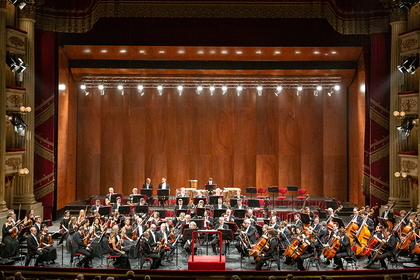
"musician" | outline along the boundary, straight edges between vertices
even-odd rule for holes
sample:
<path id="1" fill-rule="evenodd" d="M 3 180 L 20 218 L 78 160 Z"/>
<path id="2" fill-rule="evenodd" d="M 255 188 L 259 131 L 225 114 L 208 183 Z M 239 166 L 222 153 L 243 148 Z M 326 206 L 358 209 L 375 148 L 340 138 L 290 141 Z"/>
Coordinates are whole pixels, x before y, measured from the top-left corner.
<path id="1" fill-rule="evenodd" d="M 304 213 L 308 214 L 310 219 L 310 223 L 312 224 L 315 218 L 314 212 L 310 210 L 310 209 L 307 205 L 304 209 Z"/>
<path id="2" fill-rule="evenodd" d="M 389 228 L 388 227 L 385 231 L 384 239 L 380 240 L 382 245 L 381 247 L 383 248 L 383 252 L 378 258 L 381 264 L 381 269 L 387 269 L 386 262 L 385 264 L 385 259 L 389 257 L 395 257 L 395 249 L 397 245 L 397 241 L 396 237 L 392 234 L 393 230 Z M 374 256 L 369 262 L 367 266 L 363 267 L 367 269 L 372 269 L 372 265 L 376 260 Z"/>
<path id="3" fill-rule="evenodd" d="M 64 215 L 61 221 L 60 220 L 60 225 L 61 231 L 62 233 L 67 232 L 69 232 L 68 227 L 69 229 L 70 217 L 70 212 L 69 210 L 65 210 Z"/>
<path id="4" fill-rule="evenodd" d="M 217 255 L 216 246 L 217 245 L 219 244 L 219 234 L 214 234 L 214 237 L 212 241 L 211 240 L 211 244 L 214 256 L 215 255 Z M 229 229 L 227 225 L 224 223 L 224 219 L 223 217 L 219 217 L 218 223 L 215 225 L 215 229 Z"/>
<path id="5" fill-rule="evenodd" d="M 98 212 L 100 207 L 101 207 L 100 201 L 98 198 L 95 202 L 95 203 L 91 208 L 89 212 L 91 213 L 95 213 Z"/>
<path id="6" fill-rule="evenodd" d="M 382 212 L 381 217 L 387 220 L 388 221 L 389 221 L 393 224 L 395 223 L 394 214 L 395 213 L 391 210 L 390 210 L 388 205 L 384 205 L 384 212 Z"/>
<path id="7" fill-rule="evenodd" d="M 279 232 L 280 241 L 283 246 L 286 247 L 289 245 L 289 241 L 291 238 L 291 233 L 289 229 L 287 227 L 287 223 L 286 221 L 282 221 L 279 228 L 280 228 Z M 267 227 L 268 229 L 268 226 Z"/>
<path id="8" fill-rule="evenodd" d="M 147 178 L 145 184 L 143 184 L 142 188 L 145 189 L 153 189 L 153 185 L 151 183 L 151 179 L 149 178 Z M 166 180 L 165 181 L 166 183 Z"/>
<path id="9" fill-rule="evenodd" d="M 204 194 L 203 196 L 203 191 L 202 190 L 198 190 L 197 193 L 196 198 L 205 198 Z"/>
<path id="10" fill-rule="evenodd" d="M 215 194 L 213 195 L 218 196 L 222 196 L 222 190 L 219 188 L 218 187 L 215 191 Z"/>
<path id="11" fill-rule="evenodd" d="M 69 233 L 66 240 L 66 245 L 67 251 L 71 253 L 72 252 L 71 241 L 73 237 L 73 236 L 76 231 L 78 227 L 77 222 L 77 217 L 71 217 L 70 220 L 68 228 Z"/>
<path id="12" fill-rule="evenodd" d="M 83 259 L 76 264 L 77 267 L 82 268 L 82 267 L 87 268 L 92 268 L 89 266 L 89 262 L 91 259 L 91 252 L 90 245 L 86 245 L 84 242 L 85 229 L 84 227 L 80 227 L 78 231 L 74 233 L 73 238 L 73 246 L 72 251 L 71 262 L 73 262 L 73 259 L 76 253 L 80 253 L 80 254 L 84 255 Z"/>
<path id="13" fill-rule="evenodd" d="M 318 233 L 318 235 L 317 235 L 319 240 L 321 240 L 321 242 L 324 242 L 326 238 L 327 237 L 329 236 L 329 232 L 327 228 L 327 224 L 326 221 L 324 221 L 320 223 L 321 228 Z M 334 226 L 333 227 L 334 229 Z"/>
<path id="14" fill-rule="evenodd" d="M 343 270 L 343 265 L 341 257 L 342 258 L 349 256 L 355 263 L 357 261 L 352 250 L 351 251 L 350 237 L 349 239 L 348 234 L 344 229 L 340 229 L 338 233 L 340 237 L 339 242 L 340 245 L 336 252 L 335 256 L 334 257 L 334 264 L 336 265 L 335 269 L 338 270 Z"/>
<path id="15" fill-rule="evenodd" d="M 334 213 L 334 210 L 332 208 L 328 208 L 327 210 L 328 214 L 326 216 L 327 220 L 330 220 L 332 217 L 337 218 L 338 218 L 338 217 L 337 213 Z"/>
<path id="16" fill-rule="evenodd" d="M 53 244 L 52 238 L 51 234 L 48 233 L 48 229 L 46 224 L 43 224 L 42 227 L 40 239 L 41 237 L 43 242 L 42 252 L 45 257 L 42 261 L 47 262 L 50 264 L 54 264 L 56 259 L 57 259 L 57 254 L 55 246 Z"/>
<path id="17" fill-rule="evenodd" d="M 79 215 L 77 219 L 77 224 L 80 225 L 81 225 L 81 224 L 85 219 L 86 217 L 85 212 L 82 208 L 79 212 Z"/>
<path id="18" fill-rule="evenodd" d="M 312 228 L 313 228 L 313 232 L 318 234 L 318 233 L 321 229 L 322 227 L 319 221 L 319 216 L 315 216 L 315 219 L 314 217 Z"/>
<path id="19" fill-rule="evenodd" d="M 184 250 L 186 251 L 188 255 L 191 255 L 192 251 L 192 240 L 188 239 L 189 240 L 186 240 L 183 246 Z M 194 243 L 194 252 L 195 256 L 197 254 L 197 250 L 199 243 L 198 237 L 198 233 L 195 237 L 196 239 Z M 192 222 L 189 224 L 189 228 L 192 229 L 196 229 L 197 227 L 196 223 L 194 222 Z M 183 237 L 184 239 L 186 238 L 184 237 Z"/>
<path id="20" fill-rule="evenodd" d="M 144 225 L 144 220 L 139 216 L 138 215 L 135 219 L 135 221 L 133 223 L 133 228 L 136 232 L 137 230 L 137 236 L 140 237 L 141 237 L 146 230 L 147 229 L 145 223 Z"/>
<path id="21" fill-rule="evenodd" d="M 104 237 L 102 239 L 102 243 L 100 244 L 99 242 L 103 233 L 106 227 L 100 224 L 100 219 L 99 217 L 95 217 L 93 224 L 89 232 L 90 233 L 91 243 L 92 256 L 93 258 L 97 257 L 101 257 L 102 253 L 108 251 L 108 241 L 109 240 Z"/>
<path id="22" fill-rule="evenodd" d="M 10 212 L 6 217 L 6 222 L 3 226 L 2 231 L 2 235 L 3 237 L 2 242 L 5 246 L 2 252 L 1 258 L 5 258 L 14 257 L 18 255 L 19 247 L 19 242 L 17 238 L 18 230 L 14 225 L 12 221 L 13 216 Z M 12 233 L 13 235 L 14 231 L 16 231 L 16 237 L 12 238 Z"/>
<path id="23" fill-rule="evenodd" d="M 122 240 L 118 241 L 118 227 L 113 227 L 110 234 L 109 241 L 109 251 L 110 255 L 116 256 L 118 257 L 114 265 L 115 268 L 127 269 L 131 269 L 129 258 L 126 252 L 122 250 L 121 241 Z"/>
<path id="24" fill-rule="evenodd" d="M 115 225 L 116 225 L 120 226 L 121 222 L 119 212 L 117 211 L 115 211 L 114 214 L 110 220 L 109 223 L 111 228 Z"/>
<path id="25" fill-rule="evenodd" d="M 218 203 L 219 204 L 215 205 L 214 209 L 227 209 L 227 207 L 223 204 L 223 200 L 220 196 L 220 198 L 218 198 Z"/>
<path id="26" fill-rule="evenodd" d="M 41 217 L 39 216 L 35 216 L 35 222 L 34 226 L 37 230 L 37 236 L 39 235 L 42 229 L 41 221 Z"/>
<path id="27" fill-rule="evenodd" d="M 132 190 L 132 194 L 129 195 L 128 200 L 129 201 L 133 204 L 133 200 L 134 196 L 138 195 L 138 190 L 137 188 L 133 188 Z"/>
<path id="28" fill-rule="evenodd" d="M 368 217 L 368 212 L 364 211 L 362 213 L 361 211 L 361 216 L 363 220 L 366 220 L 365 224 L 366 224 L 370 232 L 373 232 L 374 230 L 374 223 L 372 219 Z"/>
<path id="29" fill-rule="evenodd" d="M 199 200 L 199 202 L 195 208 L 195 210 L 192 214 L 192 216 L 194 216 L 196 218 L 202 218 L 197 215 L 199 207 L 200 208 L 204 208 L 204 202 L 203 200 Z"/>
<path id="30" fill-rule="evenodd" d="M 111 196 L 114 194 L 114 190 L 111 186 L 109 189 L 109 193 L 106 195 L 105 200 L 106 205 L 110 205 L 111 200 Z"/>
<path id="31" fill-rule="evenodd" d="M 121 229 L 121 236 L 123 240 L 124 251 L 128 253 L 128 257 L 131 258 L 137 258 L 138 256 L 137 251 L 135 247 L 136 243 L 132 238 L 133 238 L 133 228 L 130 224 L 130 219 L 131 218 L 127 217 L 124 220 L 124 225 Z"/>
<path id="32" fill-rule="evenodd" d="M 402 222 L 404 225 L 408 225 L 409 221 L 409 217 L 406 217 L 407 213 L 407 211 L 405 210 L 401 210 L 400 213 L 400 217 L 404 219 L 403 220 Z"/>
<path id="33" fill-rule="evenodd" d="M 227 213 L 223 216 L 226 216 L 225 221 L 229 223 L 234 222 L 235 217 L 231 214 L 231 210 L 229 209 L 227 209 L 226 212 Z"/>
<path id="34" fill-rule="evenodd" d="M 294 219 L 295 219 L 295 223 L 294 225 L 296 229 L 301 228 L 303 227 L 303 223 L 300 219 L 300 214 L 296 213 L 298 214 L 295 214 Z"/>
<path id="35" fill-rule="evenodd" d="M 303 264 L 305 259 L 310 258 L 315 256 L 313 255 L 314 249 L 314 244 L 311 240 L 311 238 L 307 238 L 304 234 L 300 235 L 296 238 L 299 240 L 299 248 L 305 241 L 308 245 L 308 247 L 306 250 L 301 256 L 294 260 L 297 262 L 297 266 L 300 271 L 304 271 L 305 270 Z"/>
<path id="36" fill-rule="evenodd" d="M 185 224 L 185 218 L 186 214 L 183 212 L 181 212 L 179 216 L 176 220 L 176 224 L 175 229 L 181 229 L 182 225 Z"/>
<path id="37" fill-rule="evenodd" d="M 170 190 L 170 186 L 167 182 L 166 184 L 166 179 L 167 178 L 163 177 L 161 182 L 158 187 L 158 190 Z M 162 206 L 164 205 L 162 204 L 164 204 L 167 199 L 168 201 L 168 197 L 164 196 L 159 196 L 159 198 L 158 198 Z"/>
<path id="38" fill-rule="evenodd" d="M 111 212 L 117 212 L 119 211 L 119 207 L 122 206 L 121 199 L 121 197 L 117 197 L 116 200 L 116 204 L 115 202 L 112 206 Z"/>
<path id="39" fill-rule="evenodd" d="M 188 194 L 186 194 L 185 188 L 181 188 L 181 191 L 179 195 L 178 193 L 178 197 L 188 197 Z"/>
<path id="40" fill-rule="evenodd" d="M 244 198 L 243 194 L 242 196 L 241 193 L 241 189 L 238 189 L 236 193 L 236 195 L 234 195 L 234 199 L 238 199 L 239 201 L 239 199 L 243 200 Z M 239 209 L 241 209 L 240 207 Z"/>
<path id="41" fill-rule="evenodd" d="M 363 222 L 363 220 L 360 214 L 359 215 L 359 211 L 358 207 L 354 207 L 353 209 L 353 213 L 354 214 L 350 215 L 350 221 L 353 220 L 354 217 L 357 216 L 356 221 L 355 221 L 357 224 L 359 228 L 360 228 Z"/>
<path id="42" fill-rule="evenodd" d="M 420 228 L 420 223 L 418 220 L 414 220 L 412 223 L 412 231 L 415 236 L 414 240 L 410 243 L 408 252 L 409 250 L 411 258 L 412 259 L 414 259 L 414 255 L 412 254 L 413 250 L 417 243 L 420 239 L 420 234 L 419 236 Z"/>
<path id="43" fill-rule="evenodd" d="M 277 212 L 275 210 L 271 210 L 273 211 L 270 211 L 270 217 L 269 217 L 271 220 L 271 217 L 276 217 L 276 223 L 279 224 L 280 224 L 281 220 L 279 216 L 278 218 Z"/>
<path id="44" fill-rule="evenodd" d="M 140 198 L 139 205 L 142 206 L 146 206 L 149 204 L 147 204 L 145 199 L 144 198 Z"/>
<path id="45" fill-rule="evenodd" d="M 31 227 L 35 224 L 35 220 L 34 217 L 35 217 L 34 213 L 34 209 L 30 209 L 24 220 L 23 224 L 25 227 L 29 225 L 29 227 Z"/>
<path id="46" fill-rule="evenodd" d="M 278 230 L 279 226 L 279 224 L 277 224 L 277 220 L 275 216 L 274 218 L 273 215 L 270 219 L 269 226 L 270 229 L 274 230 Z"/>
<path id="47" fill-rule="evenodd" d="M 174 245 L 170 243 L 170 233 L 168 229 L 167 230 L 167 225 L 166 223 L 162 223 L 159 231 L 158 234 L 160 237 L 160 238 L 165 240 L 165 247 L 168 247 L 169 249 L 168 257 L 167 258 L 168 260 L 173 258 L 175 247 Z"/>
<path id="48" fill-rule="evenodd" d="M 152 217 L 149 218 L 149 221 L 152 222 L 150 223 L 155 225 L 158 226 L 161 222 L 160 213 L 155 211 L 155 213 L 154 211 Z"/>
<path id="49" fill-rule="evenodd" d="M 30 228 L 30 233 L 27 238 L 27 248 L 28 250 L 25 263 L 25 266 L 28 266 L 30 262 L 32 254 L 36 254 L 37 256 L 35 263 L 35 266 L 41 266 L 46 256 L 43 251 L 39 246 L 39 240 L 36 235 L 37 231 L 35 227 Z M 5 236 L 3 232 L 3 241 Z M 18 246 L 15 248 L 18 249 Z"/>
<path id="50" fill-rule="evenodd" d="M 172 218 L 166 218 L 166 224 L 169 231 L 172 231 L 172 229 L 175 229 L 174 219 Z"/>
<path id="51" fill-rule="evenodd" d="M 215 181 L 214 183 L 213 180 L 210 176 L 208 183 L 207 181 L 206 185 L 216 185 Z"/>
<path id="52" fill-rule="evenodd" d="M 273 258 L 274 261 L 277 265 L 279 271 L 281 269 L 280 264 L 279 257 L 277 253 L 277 249 L 279 245 L 278 241 L 276 237 L 276 232 L 272 230 L 268 231 L 269 248 L 267 252 L 260 255 L 262 256 L 260 260 L 256 265 L 255 269 L 257 270 L 261 270 L 261 269 L 264 264 L 268 259 Z"/>
<path id="53" fill-rule="evenodd" d="M 213 226 L 213 219 L 214 218 L 210 217 L 210 211 L 206 210 L 204 211 L 203 224 L 206 229 L 208 227 L 210 230 Z"/>
<path id="54" fill-rule="evenodd" d="M 153 249 L 156 244 L 153 247 L 150 240 L 150 234 L 148 229 L 145 233 L 144 231 L 143 237 L 140 244 L 143 252 L 146 258 L 152 258 L 152 262 L 153 261 L 151 266 L 150 269 L 157 269 L 159 266 L 161 262 L 161 258 L 159 255 L 159 254 L 153 252 Z"/>
<path id="55" fill-rule="evenodd" d="M 235 205 L 234 209 L 245 209 L 245 210 L 247 209 L 246 205 L 243 205 L 243 203 L 242 199 L 238 199 L 237 201 L 237 205 Z"/>
<path id="56" fill-rule="evenodd" d="M 187 205 L 183 205 L 183 199 L 178 199 L 178 205 L 176 205 L 174 209 L 174 213 L 176 213 L 176 210 L 180 210 L 184 209 L 184 210 L 188 209 Z"/>
<path id="57" fill-rule="evenodd" d="M 251 226 L 251 222 L 249 219 L 245 219 L 243 225 L 244 223 L 244 229 L 240 231 L 241 236 L 242 235 L 246 235 L 247 240 L 252 244 L 255 244 L 256 242 L 256 230 L 255 228 Z M 241 255 L 242 257 L 246 256 L 247 251 L 246 253 L 242 248 L 240 240 L 238 238 L 238 240 L 235 244 L 235 246 Z"/>
<path id="58" fill-rule="evenodd" d="M 248 213 L 250 220 L 251 218 L 251 224 L 252 222 L 255 226 L 255 223 L 257 223 L 257 218 L 254 214 L 253 216 L 253 209 L 248 209 L 247 215 Z"/>
<path id="59" fill-rule="evenodd" d="M 159 236 L 157 232 L 156 231 L 156 224 L 151 224 L 149 232 L 150 238 L 148 238 L 150 245 L 150 246 L 154 248 L 159 240 Z"/>

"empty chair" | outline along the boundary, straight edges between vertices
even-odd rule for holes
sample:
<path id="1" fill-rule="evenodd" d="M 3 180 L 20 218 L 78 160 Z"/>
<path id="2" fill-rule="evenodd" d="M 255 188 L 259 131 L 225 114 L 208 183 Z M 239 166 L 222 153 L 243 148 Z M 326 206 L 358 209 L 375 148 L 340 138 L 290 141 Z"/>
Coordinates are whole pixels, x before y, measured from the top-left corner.
<path id="1" fill-rule="evenodd" d="M 266 193 L 266 189 L 264 188 L 258 188 L 258 193 L 262 194 L 256 197 L 259 199 L 265 199 L 265 195 L 262 195 Z"/>
<path id="2" fill-rule="evenodd" d="M 287 192 L 287 188 L 279 188 L 279 192 L 281 195 L 276 198 L 281 201 L 282 201 L 286 199 L 287 197 L 283 195 Z"/>

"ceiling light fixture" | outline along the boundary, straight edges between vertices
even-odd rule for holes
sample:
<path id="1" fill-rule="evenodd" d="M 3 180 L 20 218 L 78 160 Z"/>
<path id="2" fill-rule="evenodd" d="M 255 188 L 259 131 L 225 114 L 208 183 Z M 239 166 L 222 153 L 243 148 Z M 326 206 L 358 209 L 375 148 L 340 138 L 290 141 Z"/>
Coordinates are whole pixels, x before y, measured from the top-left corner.
<path id="1" fill-rule="evenodd" d="M 226 95 L 225 94 L 227 91 L 227 86 L 222 86 L 222 95 Z"/>
<path id="2" fill-rule="evenodd" d="M 180 85 L 177 87 L 179 94 L 179 96 L 182 96 L 183 87 L 184 86 Z"/>
<path id="3" fill-rule="evenodd" d="M 162 96 L 163 92 L 163 87 L 164 86 L 160 85 L 157 87 L 158 93 L 159 91 L 159 96 Z"/>
<path id="4" fill-rule="evenodd" d="M 215 89 L 215 88 L 213 85 L 209 87 L 211 97 L 212 96 L 213 96 Z"/>
<path id="5" fill-rule="evenodd" d="M 262 86 L 258 86 L 257 88 L 258 96 L 262 96 L 263 87 Z"/>
<path id="6" fill-rule="evenodd" d="M 203 88 L 201 85 L 199 86 L 197 86 L 196 92 L 198 95 L 202 92 Z"/>

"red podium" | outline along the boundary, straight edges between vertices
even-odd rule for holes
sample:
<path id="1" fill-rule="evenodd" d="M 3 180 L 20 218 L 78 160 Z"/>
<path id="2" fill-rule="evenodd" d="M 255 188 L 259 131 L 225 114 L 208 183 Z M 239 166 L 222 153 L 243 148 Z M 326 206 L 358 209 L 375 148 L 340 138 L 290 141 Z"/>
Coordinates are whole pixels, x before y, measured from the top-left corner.
<path id="1" fill-rule="evenodd" d="M 192 233 L 192 254 L 189 258 L 188 263 L 188 270 L 225 270 L 225 256 L 222 256 L 222 232 L 215 230 L 197 230 Z M 197 233 L 214 233 L 219 234 L 219 256 L 210 255 L 194 256 L 194 235 Z"/>

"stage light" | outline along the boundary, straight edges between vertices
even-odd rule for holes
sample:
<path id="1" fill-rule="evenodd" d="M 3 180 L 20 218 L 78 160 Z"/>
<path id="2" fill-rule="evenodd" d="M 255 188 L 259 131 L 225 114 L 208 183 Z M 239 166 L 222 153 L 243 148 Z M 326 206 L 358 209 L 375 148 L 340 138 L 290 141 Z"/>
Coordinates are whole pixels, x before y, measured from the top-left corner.
<path id="1" fill-rule="evenodd" d="M 23 60 L 18 56 L 14 54 L 11 54 L 7 53 L 6 56 L 6 63 L 10 68 L 12 72 L 16 72 L 17 74 L 21 74 L 27 68 L 27 64 L 23 62 Z"/>
<path id="2" fill-rule="evenodd" d="M 22 9 L 26 6 L 27 2 L 26 0 L 7 0 L 11 3 L 16 7 L 20 8 L 18 9 Z"/>
<path id="3" fill-rule="evenodd" d="M 317 88 L 317 91 L 321 91 L 322 90 L 322 86 L 317 86 L 316 90 Z"/>
<path id="4" fill-rule="evenodd" d="M 118 85 L 118 90 L 121 90 L 121 95 L 124 96 L 124 87 L 122 85 Z"/>
<path id="5" fill-rule="evenodd" d="M 224 95 L 227 91 L 227 86 L 223 86 L 222 89 L 222 95 Z"/>
<path id="6" fill-rule="evenodd" d="M 410 65 L 407 70 L 407 72 L 412 73 L 410 74 L 414 74 L 416 70 L 419 66 L 419 60 L 418 55 L 417 55 L 414 60 Z"/>
<path id="7" fill-rule="evenodd" d="M 25 64 L 21 58 L 17 58 L 17 59 L 19 63 L 17 70 L 16 68 L 16 73 L 19 74 L 20 74 L 24 71 L 25 71 L 27 67 L 27 63 L 26 62 Z"/>
<path id="8" fill-rule="evenodd" d="M 160 96 L 162 96 L 163 92 L 163 86 L 159 85 L 157 88 L 158 91 Z"/>
<path id="9" fill-rule="evenodd" d="M 236 89 L 237 91 L 237 96 L 240 96 L 240 92 L 242 91 L 243 87 L 239 85 L 239 87 L 238 85 Z"/>
<path id="10" fill-rule="evenodd" d="M 335 89 L 336 91 L 340 90 L 340 86 L 339 85 L 335 85 L 334 87 L 334 91 Z"/>
<path id="11" fill-rule="evenodd" d="M 406 172 L 402 172 L 401 175 L 402 178 L 406 178 L 408 175 L 408 173 Z"/>
<path id="12" fill-rule="evenodd" d="M 20 176 L 24 176 L 29 174 L 29 169 L 25 168 L 20 169 L 18 171 L 18 175 Z"/>
<path id="13" fill-rule="evenodd" d="M 397 127 L 398 130 L 403 137 L 408 137 L 410 133 L 413 128 L 415 123 L 414 120 L 415 120 L 414 117 L 412 117 L 408 116 L 410 117 L 405 117 L 402 121 L 401 125 Z"/>
<path id="14" fill-rule="evenodd" d="M 300 91 L 298 89 L 296 92 L 296 96 L 300 96 Z"/>
<path id="15" fill-rule="evenodd" d="M 303 90 L 302 86 L 299 85 L 297 88 L 298 91 L 302 91 Z"/>
<path id="16" fill-rule="evenodd" d="M 262 96 L 262 92 L 263 88 L 262 86 L 257 86 L 257 88 L 258 96 Z"/>
<path id="17" fill-rule="evenodd" d="M 414 55 L 416 56 L 411 56 L 405 60 L 402 64 L 397 66 L 398 70 L 403 74 L 408 72 L 414 74 L 415 70 L 419 67 L 419 64 L 418 55 Z"/>
<path id="18" fill-rule="evenodd" d="M 104 90 L 104 86 L 103 85 L 99 85 L 98 88 L 100 90 Z"/>
<path id="19" fill-rule="evenodd" d="M 400 0 L 398 4 L 397 4 L 399 8 L 403 9 L 403 8 L 407 9 L 407 12 L 414 6 L 418 3 L 419 3 L 419 0 Z"/>
<path id="20" fill-rule="evenodd" d="M 365 83 L 364 85 L 363 83 L 360 87 L 360 91 L 363 93 L 365 93 L 366 89 Z"/>
<path id="21" fill-rule="evenodd" d="M 139 91 L 142 91 L 143 89 L 143 85 L 139 85 L 138 88 Z"/>
<path id="22" fill-rule="evenodd" d="M 180 85 L 177 87 L 179 94 L 180 97 L 182 95 L 183 87 L 184 86 Z"/>
<path id="23" fill-rule="evenodd" d="M 66 85 L 64 84 L 59 84 L 59 90 L 63 91 L 64 90 L 66 89 Z"/>
<path id="24" fill-rule="evenodd" d="M 327 96 L 332 96 L 333 92 L 331 88 L 331 92 L 330 90 L 327 94 L 329 95 Z"/>
<path id="25" fill-rule="evenodd" d="M 83 84 L 80 86 L 82 90 L 85 90 L 86 89 L 86 85 Z"/>
<path id="26" fill-rule="evenodd" d="M 197 86 L 196 92 L 198 95 L 202 92 L 203 88 L 202 86 Z"/>
<path id="27" fill-rule="evenodd" d="M 395 172 L 394 175 L 397 179 L 398 178 L 401 176 L 400 172 Z"/>
<path id="28" fill-rule="evenodd" d="M 282 86 L 278 86 L 277 89 L 278 92 L 282 91 Z"/>
<path id="29" fill-rule="evenodd" d="M 213 96 L 215 89 L 215 87 L 214 86 L 210 86 L 209 91 L 210 89 L 210 95 Z"/>

